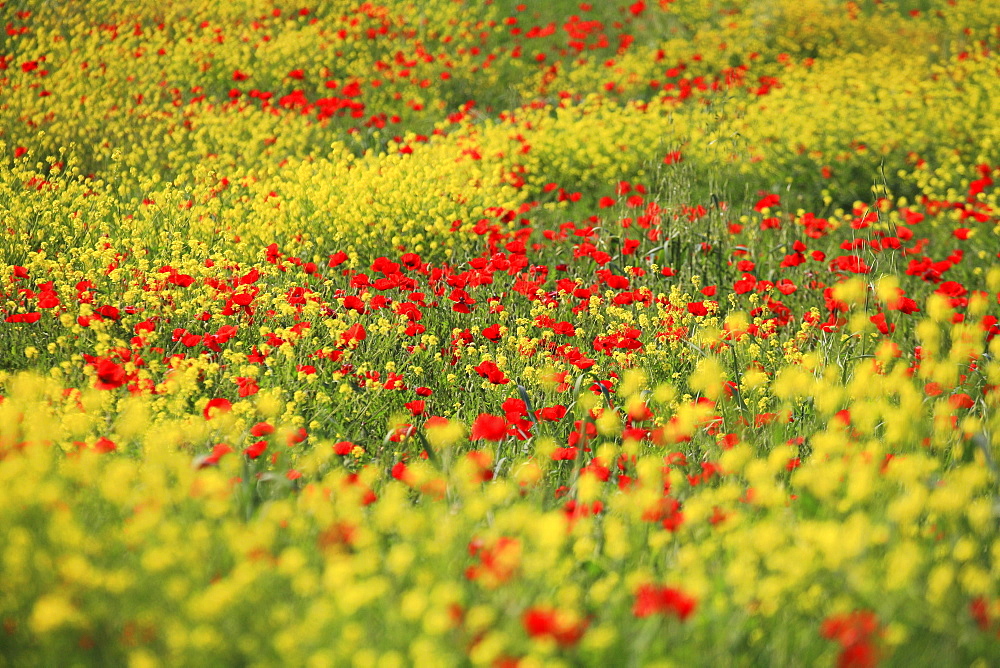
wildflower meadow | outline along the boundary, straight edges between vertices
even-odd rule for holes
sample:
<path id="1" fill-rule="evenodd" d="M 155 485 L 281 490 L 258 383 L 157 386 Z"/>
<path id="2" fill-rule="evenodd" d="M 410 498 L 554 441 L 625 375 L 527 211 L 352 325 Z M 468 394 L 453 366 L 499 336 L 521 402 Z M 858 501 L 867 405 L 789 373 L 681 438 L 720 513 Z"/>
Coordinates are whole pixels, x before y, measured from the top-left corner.
<path id="1" fill-rule="evenodd" d="M 495 666 L 1000 666 L 1000 3 L 983 0 L 381 0 L 0 1 L 0 666 Z"/>

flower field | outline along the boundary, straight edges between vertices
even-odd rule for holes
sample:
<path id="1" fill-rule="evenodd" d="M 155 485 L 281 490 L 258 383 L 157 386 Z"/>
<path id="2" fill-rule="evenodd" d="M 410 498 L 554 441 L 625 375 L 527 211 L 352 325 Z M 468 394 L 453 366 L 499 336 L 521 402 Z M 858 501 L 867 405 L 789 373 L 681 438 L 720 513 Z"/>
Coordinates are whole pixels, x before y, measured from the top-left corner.
<path id="1" fill-rule="evenodd" d="M 451 0 L 159 2 L 0 1 L 0 666 L 441 666 L 1000 665 L 1000 4 L 976 0 L 643 0 L 582 3 Z"/>

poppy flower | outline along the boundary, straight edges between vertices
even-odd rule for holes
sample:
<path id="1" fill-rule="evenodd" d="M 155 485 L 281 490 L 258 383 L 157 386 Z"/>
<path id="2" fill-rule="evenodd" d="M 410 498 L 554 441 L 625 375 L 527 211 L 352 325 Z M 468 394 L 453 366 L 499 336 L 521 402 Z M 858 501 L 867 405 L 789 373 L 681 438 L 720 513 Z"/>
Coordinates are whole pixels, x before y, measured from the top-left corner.
<path id="1" fill-rule="evenodd" d="M 780 196 L 776 194 L 767 194 L 755 204 L 754 209 L 759 212 L 761 212 L 765 209 L 773 207 L 780 204 Z"/>
<path id="2" fill-rule="evenodd" d="M 674 151 L 666 154 L 662 161 L 664 165 L 665 164 L 669 165 L 678 163 L 682 161 L 682 155 L 680 151 Z"/>
<path id="3" fill-rule="evenodd" d="M 256 442 L 244 449 L 244 454 L 251 459 L 257 459 L 267 449 L 267 441 L 262 440 Z"/>
<path id="4" fill-rule="evenodd" d="M 582 638 L 587 626 L 586 621 L 572 622 L 567 616 L 552 608 L 536 606 L 526 610 L 522 617 L 522 623 L 528 635 L 534 638 L 548 637 L 553 639 L 561 646 L 566 647 L 574 645 Z"/>
<path id="5" fill-rule="evenodd" d="M 234 380 L 238 387 L 238 393 L 241 398 L 254 395 L 259 391 L 259 387 L 255 379 L 251 377 L 236 377 Z"/>
<path id="6" fill-rule="evenodd" d="M 217 416 L 232 410 L 232 404 L 228 399 L 222 398 L 212 398 L 206 405 L 203 411 L 203 415 L 206 420 L 209 420 Z"/>
<path id="7" fill-rule="evenodd" d="M 452 309 L 454 312 L 463 313 L 470 313 L 473 307 L 477 302 L 466 291 L 456 287 L 449 295 L 449 299 L 454 302 Z"/>
<path id="8" fill-rule="evenodd" d="M 391 469 L 391 475 L 394 479 L 406 482 L 410 475 L 407 466 L 404 462 L 396 462 Z"/>
<path id="9" fill-rule="evenodd" d="M 866 668 L 878 665 L 878 652 L 873 642 L 874 638 L 879 633 L 879 623 L 874 613 L 867 611 L 854 611 L 847 614 L 831 616 L 823 621 L 820 631 L 822 637 L 836 642 L 842 647 L 837 662 L 838 668 Z"/>
<path id="10" fill-rule="evenodd" d="M 55 292 L 48 291 L 40 294 L 38 300 L 38 308 L 43 309 L 48 309 L 57 307 L 60 303 L 58 296 Z"/>
<path id="11" fill-rule="evenodd" d="M 98 361 L 96 366 L 97 374 L 97 379 L 95 383 L 95 387 L 102 390 L 113 389 L 119 387 L 125 383 L 127 379 L 125 369 L 111 359 L 103 358 Z"/>
<path id="12" fill-rule="evenodd" d="M 480 365 L 473 367 L 477 374 L 495 384 L 506 384 L 511 382 L 493 361 L 483 361 Z"/>
<path id="13" fill-rule="evenodd" d="M 233 448 L 227 444 L 223 443 L 219 443 L 214 446 L 213 451 L 209 454 L 195 459 L 194 464 L 195 468 L 202 469 L 211 466 L 217 465 L 220 459 L 225 455 L 234 452 Z"/>
<path id="14" fill-rule="evenodd" d="M 5 318 L 5 322 L 14 323 L 23 323 L 32 324 L 38 322 L 41 316 L 41 312 L 36 312 L 13 314 Z"/>
<path id="15" fill-rule="evenodd" d="M 365 340 L 367 337 L 367 333 L 364 327 L 361 323 L 354 323 L 341 335 L 341 339 L 344 344 L 347 345 Z"/>
<path id="16" fill-rule="evenodd" d="M 566 415 L 567 411 L 566 407 L 561 405 L 555 405 L 557 406 L 546 407 L 536 411 L 536 418 L 542 421 L 557 421 L 562 419 Z"/>
<path id="17" fill-rule="evenodd" d="M 968 409 L 973 407 L 975 403 L 971 396 L 965 393 L 958 393 L 949 397 L 949 404 L 956 409 Z"/>
<path id="18" fill-rule="evenodd" d="M 259 422 L 253 426 L 250 430 L 251 435 L 258 438 L 273 433 L 275 429 L 272 425 L 266 422 Z"/>
<path id="19" fill-rule="evenodd" d="M 357 446 L 353 443 L 349 441 L 342 441 L 333 445 L 332 447 L 334 454 L 342 456 L 349 455 Z"/>
<path id="20" fill-rule="evenodd" d="M 514 398 L 507 398 L 501 406 L 508 421 L 513 421 L 528 415 L 526 403 L 522 399 Z"/>
<path id="21" fill-rule="evenodd" d="M 895 324 L 887 323 L 886 318 L 884 313 L 880 312 L 870 317 L 869 320 L 874 324 L 875 324 L 879 332 L 884 335 L 888 335 L 896 330 Z"/>
<path id="22" fill-rule="evenodd" d="M 494 324 L 482 330 L 482 335 L 489 340 L 495 342 L 500 340 L 501 336 L 500 332 L 500 328 L 498 324 Z"/>
<path id="23" fill-rule="evenodd" d="M 633 607 L 633 614 L 637 617 L 643 618 L 656 614 L 671 614 L 677 617 L 682 621 L 686 620 L 695 610 L 697 603 L 694 598 L 675 588 L 650 584 L 644 584 L 639 587 L 635 594 L 635 601 Z"/>
<path id="24" fill-rule="evenodd" d="M 117 450 L 117 446 L 114 441 L 105 437 L 99 437 L 94 445 L 94 450 L 100 453 L 108 453 Z"/>
<path id="25" fill-rule="evenodd" d="M 402 424 L 394 429 L 389 436 L 389 441 L 396 443 L 402 442 L 415 433 L 415 429 L 412 424 Z"/>
<path id="26" fill-rule="evenodd" d="M 426 402 L 423 400 L 415 400 L 410 402 L 405 403 L 404 407 L 408 409 L 414 417 L 426 414 Z"/>
<path id="27" fill-rule="evenodd" d="M 470 436 L 471 440 L 478 440 L 483 439 L 496 442 L 502 440 L 506 434 L 507 426 L 507 422 L 503 417 L 494 415 L 487 413 L 481 413 L 472 424 Z"/>

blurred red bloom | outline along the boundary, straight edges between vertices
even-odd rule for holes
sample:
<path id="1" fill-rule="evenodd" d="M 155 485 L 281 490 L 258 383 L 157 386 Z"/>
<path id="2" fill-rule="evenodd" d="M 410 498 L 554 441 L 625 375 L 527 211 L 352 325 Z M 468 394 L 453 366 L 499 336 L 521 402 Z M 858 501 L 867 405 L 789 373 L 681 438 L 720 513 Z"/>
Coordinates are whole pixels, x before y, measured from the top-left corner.
<path id="1" fill-rule="evenodd" d="M 759 212 L 763 211 L 763 210 L 780 204 L 780 196 L 776 194 L 767 194 L 756 203 L 754 208 Z"/>
<path id="2" fill-rule="evenodd" d="M 403 405 L 410 411 L 413 416 L 418 416 L 422 415 L 426 413 L 426 402 L 423 400 L 414 400 Z"/>
<path id="3" fill-rule="evenodd" d="M 97 377 L 95 388 L 103 390 L 112 389 L 122 386 L 126 381 L 126 373 L 123 367 L 110 359 L 102 358 L 96 363 Z"/>
<path id="4" fill-rule="evenodd" d="M 958 393 L 949 397 L 949 404 L 956 409 L 965 409 L 972 408 L 975 403 L 971 396 L 965 393 Z"/>
<path id="5" fill-rule="evenodd" d="M 256 459 L 267 449 L 267 441 L 262 440 L 256 442 L 245 448 L 244 453 L 246 455 L 251 459 Z"/>
<path id="6" fill-rule="evenodd" d="M 117 450 L 117 447 L 114 441 L 105 437 L 99 437 L 94 445 L 94 449 L 98 452 L 103 453 L 108 453 Z"/>
<path id="7" fill-rule="evenodd" d="M 398 462 L 391 468 L 391 476 L 395 479 L 405 482 L 409 475 L 406 464 L 403 462 Z"/>
<path id="8" fill-rule="evenodd" d="M 522 617 L 522 623 L 527 633 L 533 638 L 546 637 L 551 637 L 560 645 L 564 647 L 574 645 L 582 638 L 587 626 L 585 621 L 574 623 L 568 622 L 554 608 L 535 606 L 525 611 Z"/>
<path id="9" fill-rule="evenodd" d="M 270 424 L 266 422 L 259 422 L 250 429 L 250 434 L 255 437 L 261 437 L 270 434 L 274 432 L 274 427 Z"/>
<path id="10" fill-rule="evenodd" d="M 228 399 L 222 398 L 214 398 L 207 403 L 203 411 L 203 415 L 206 420 L 208 420 L 223 413 L 229 412 L 232 408 L 232 404 Z"/>
<path id="11" fill-rule="evenodd" d="M 549 406 L 536 411 L 536 418 L 543 421 L 557 421 L 562 419 L 567 413 L 566 407 L 561 405 Z"/>
<path id="12" fill-rule="evenodd" d="M 196 468 L 201 469 L 218 464 L 219 460 L 225 455 L 234 452 L 233 448 L 227 444 L 223 443 L 215 444 L 212 453 L 195 459 L 195 464 Z"/>
<path id="13" fill-rule="evenodd" d="M 875 324 L 879 332 L 884 335 L 887 335 L 895 331 L 896 327 L 895 324 L 887 323 L 885 314 L 880 312 L 874 315 L 869 318 L 872 323 Z"/>
<path id="14" fill-rule="evenodd" d="M 238 377 L 234 379 L 238 386 L 238 393 L 241 398 L 253 395 L 259 391 L 259 387 L 255 379 L 250 377 Z"/>
<path id="15" fill-rule="evenodd" d="M 695 599 L 675 588 L 650 584 L 644 584 L 639 587 L 635 594 L 635 602 L 633 608 L 633 614 L 637 617 L 646 617 L 656 614 L 672 614 L 676 616 L 682 621 L 686 620 L 694 611 L 697 603 Z"/>
<path id="16" fill-rule="evenodd" d="M 502 417 L 486 413 L 482 413 L 474 421 L 471 428 L 470 438 L 473 440 L 485 439 L 491 441 L 499 441 L 503 439 L 506 434 L 507 424 L 506 420 Z"/>
<path id="17" fill-rule="evenodd" d="M 332 447 L 334 454 L 338 455 L 343 456 L 349 455 L 353 450 L 356 447 L 355 444 L 349 441 L 342 441 L 333 445 Z"/>
<path id="18" fill-rule="evenodd" d="M 821 634 L 824 638 L 835 641 L 842 646 L 837 663 L 838 668 L 872 668 L 878 663 L 878 652 L 873 642 L 874 636 L 878 635 L 879 625 L 876 616 L 871 611 L 854 611 L 847 614 L 831 616 L 822 623 Z"/>

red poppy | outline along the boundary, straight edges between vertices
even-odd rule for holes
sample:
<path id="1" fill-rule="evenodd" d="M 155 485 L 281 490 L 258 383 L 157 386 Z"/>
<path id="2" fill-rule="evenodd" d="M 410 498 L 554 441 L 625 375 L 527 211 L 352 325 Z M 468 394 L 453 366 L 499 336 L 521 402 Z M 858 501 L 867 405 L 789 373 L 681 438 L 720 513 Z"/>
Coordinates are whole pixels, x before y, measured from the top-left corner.
<path id="1" fill-rule="evenodd" d="M 256 442 L 245 448 L 244 453 L 247 456 L 251 459 L 257 459 L 267 449 L 267 441 L 262 440 Z"/>
<path id="2" fill-rule="evenodd" d="M 356 447 L 355 444 L 349 441 L 342 441 L 333 445 L 332 447 L 334 454 L 338 455 L 343 456 L 349 455 L 354 449 Z"/>
<path id="3" fill-rule="evenodd" d="M 566 415 L 567 411 L 566 407 L 561 405 L 556 405 L 551 407 L 546 407 L 536 411 L 536 418 L 543 421 L 557 421 L 562 419 Z"/>
<path id="4" fill-rule="evenodd" d="M 482 330 L 482 335 L 489 340 L 495 342 L 500 340 L 501 336 L 500 332 L 500 328 L 498 324 L 494 324 Z"/>
<path id="5" fill-rule="evenodd" d="M 765 209 L 780 205 L 780 196 L 776 194 L 765 194 L 755 205 L 755 211 L 761 212 Z"/>
<path id="6" fill-rule="evenodd" d="M 359 342 L 364 340 L 368 337 L 364 326 L 360 323 L 354 323 L 341 335 L 341 339 L 344 344 L 349 344 Z"/>
<path id="7" fill-rule="evenodd" d="M 973 407 L 975 403 L 971 396 L 965 393 L 958 393 L 949 397 L 949 404 L 956 409 L 968 409 Z"/>
<path id="8" fill-rule="evenodd" d="M 101 453 L 108 453 L 117 450 L 115 442 L 105 437 L 99 437 L 94 445 L 94 450 Z"/>
<path id="9" fill-rule="evenodd" d="M 887 323 L 885 314 L 880 312 L 870 317 L 870 321 L 875 324 L 879 332 L 884 335 L 887 335 L 895 331 L 896 328 L 895 324 Z"/>
<path id="10" fill-rule="evenodd" d="M 259 391 L 259 387 L 255 379 L 251 377 L 237 377 L 233 380 L 238 384 L 238 393 L 241 398 L 253 395 Z"/>
<path id="11" fill-rule="evenodd" d="M 476 440 L 483 439 L 496 442 L 502 440 L 506 434 L 507 424 L 506 420 L 502 417 L 486 413 L 481 413 L 475 420 L 472 425 L 470 435 L 471 440 Z"/>
<path id="12" fill-rule="evenodd" d="M 706 316 L 708 313 L 707 307 L 706 307 L 704 302 L 691 302 L 687 304 L 687 309 L 689 313 L 695 316 Z"/>
<path id="13" fill-rule="evenodd" d="M 640 586 L 636 592 L 633 613 L 636 617 L 646 617 L 656 614 L 673 614 L 682 621 L 686 620 L 694 611 L 697 603 L 695 599 L 678 589 L 670 587 L 647 584 Z"/>
<path id="14" fill-rule="evenodd" d="M 228 399 L 222 398 L 212 398 L 206 405 L 203 411 L 203 417 L 207 420 L 232 410 L 232 404 Z"/>
<path id="15" fill-rule="evenodd" d="M 495 384 L 508 384 L 510 381 L 493 361 L 483 361 L 480 365 L 473 367 L 477 374 Z"/>
<path id="16" fill-rule="evenodd" d="M 527 406 L 523 400 L 516 398 L 508 398 L 502 403 L 501 407 L 507 420 L 511 422 L 528 415 Z"/>
<path id="17" fill-rule="evenodd" d="M 5 318 L 5 322 L 14 323 L 23 323 L 32 324 L 38 322 L 41 316 L 41 312 L 36 312 L 13 314 Z"/>
<path id="18" fill-rule="evenodd" d="M 196 459 L 195 464 L 196 468 L 200 469 L 216 465 L 224 455 L 234 452 L 233 448 L 227 444 L 223 443 L 219 443 L 214 446 L 213 450 L 210 454 Z"/>
<path id="19" fill-rule="evenodd" d="M 631 420 L 635 422 L 642 422 L 651 419 L 655 416 L 650 410 L 645 402 L 639 402 L 638 404 L 631 406 L 628 410 L 628 415 Z"/>
<path id="20" fill-rule="evenodd" d="M 486 544 L 481 538 L 474 538 L 468 545 L 469 555 L 477 559 L 478 563 L 467 568 L 465 572 L 465 577 L 470 580 L 478 580 L 491 589 L 510 580 L 516 573 L 521 548 L 518 539 L 502 536 L 491 544 Z"/>
<path id="21" fill-rule="evenodd" d="M 95 387 L 102 390 L 113 389 L 121 386 L 126 382 L 127 376 L 124 368 L 112 360 L 107 358 L 102 358 L 96 363 L 97 377 Z"/>
<path id="22" fill-rule="evenodd" d="M 674 151 L 666 154 L 663 160 L 663 164 L 669 165 L 678 163 L 682 161 L 682 155 L 680 151 Z"/>
<path id="23" fill-rule="evenodd" d="M 255 437 L 259 438 L 274 432 L 274 427 L 270 424 L 266 422 L 259 422 L 250 429 L 250 434 Z"/>
<path id="24" fill-rule="evenodd" d="M 415 432 L 415 428 L 410 424 L 404 424 L 397 427 L 391 434 L 389 438 L 390 442 L 398 443 L 403 441 L 410 437 Z"/>
<path id="25" fill-rule="evenodd" d="M 43 309 L 47 309 L 54 308 L 60 304 L 60 301 L 57 294 L 51 291 L 46 291 L 39 294 L 38 303 L 38 308 Z"/>
<path id="26" fill-rule="evenodd" d="M 980 596 L 972 600 L 969 607 L 970 613 L 980 630 L 985 631 L 990 627 L 989 606 L 987 600 Z"/>
<path id="27" fill-rule="evenodd" d="M 842 646 L 837 662 L 838 668 L 865 668 L 874 667 L 878 662 L 878 650 L 872 642 L 879 631 L 879 625 L 876 616 L 871 611 L 855 611 L 847 614 L 831 616 L 822 623 L 820 632 L 824 638 L 835 641 Z"/>
<path id="28" fill-rule="evenodd" d="M 398 462 L 391 468 L 391 475 L 394 479 L 406 482 L 409 476 L 409 472 L 407 466 L 404 462 Z"/>
<path id="29" fill-rule="evenodd" d="M 426 414 L 426 402 L 423 400 L 414 400 L 403 405 L 411 412 L 412 416 L 418 416 Z"/>
<path id="30" fill-rule="evenodd" d="M 553 608 L 535 606 L 527 610 L 522 617 L 522 623 L 527 633 L 533 638 L 548 637 L 553 639 L 560 645 L 565 647 L 574 645 L 582 638 L 587 626 L 585 621 L 574 623 L 568 622 Z"/>
<path id="31" fill-rule="evenodd" d="M 459 313 L 470 313 L 473 305 L 477 303 L 464 289 L 456 288 L 449 294 L 449 299 L 454 302 L 452 310 Z"/>

